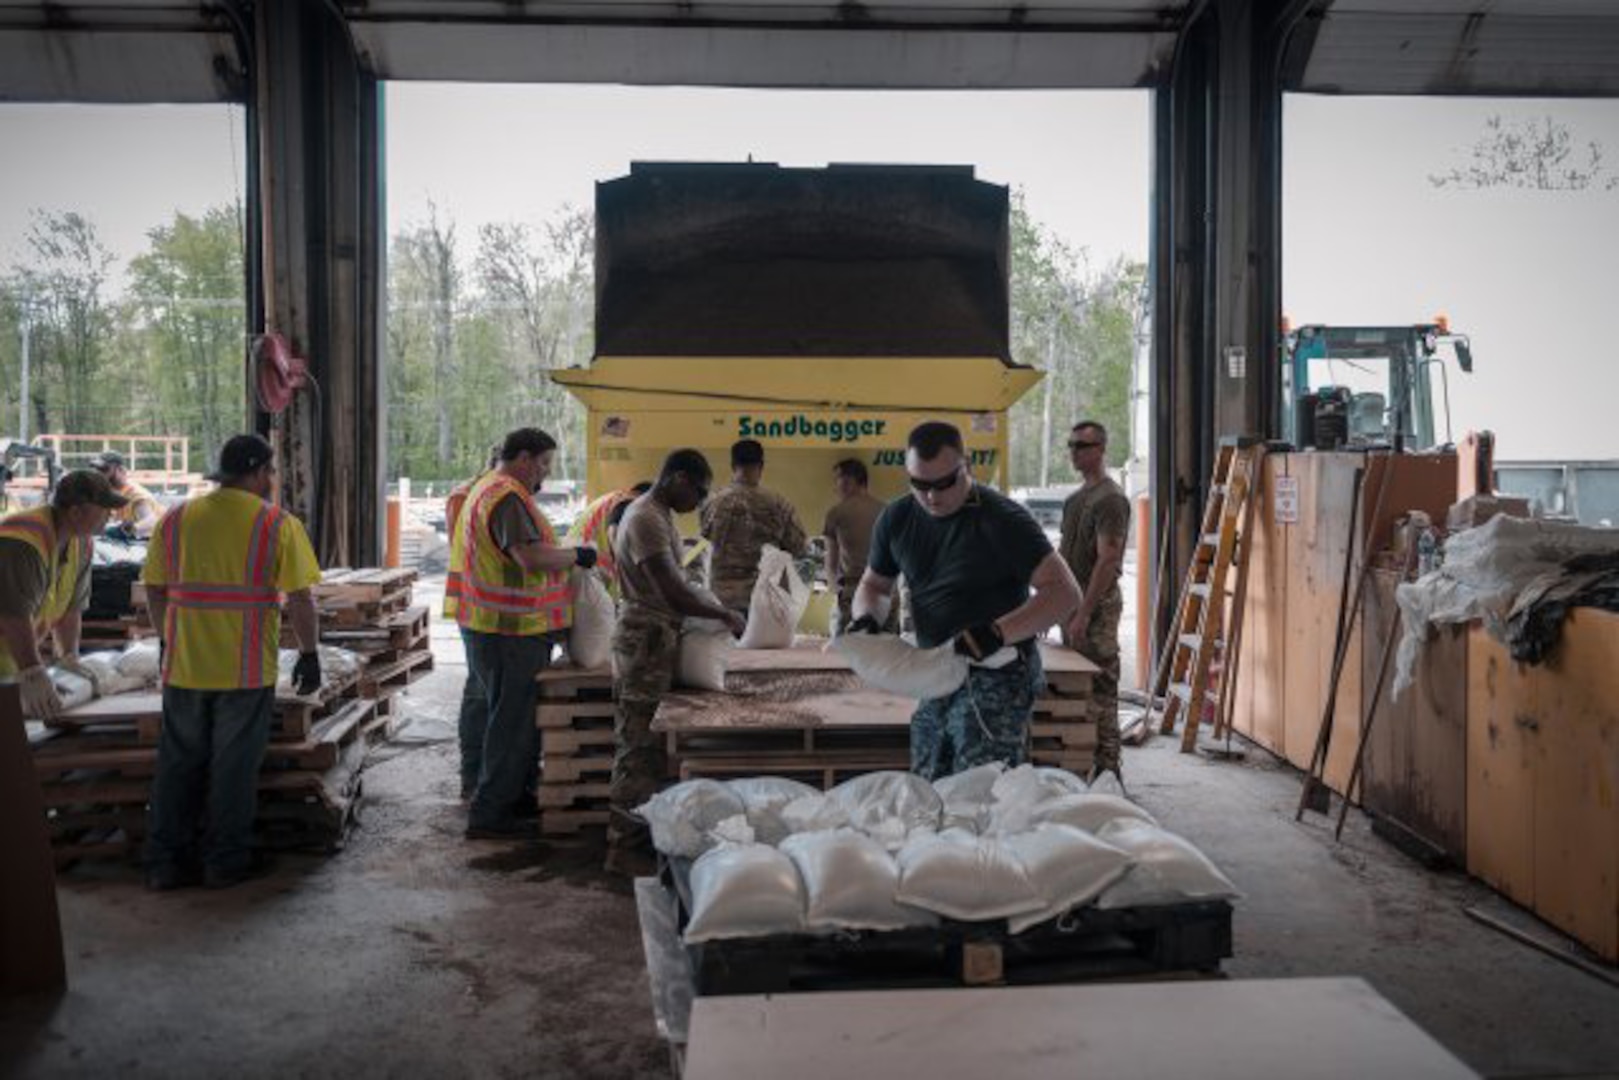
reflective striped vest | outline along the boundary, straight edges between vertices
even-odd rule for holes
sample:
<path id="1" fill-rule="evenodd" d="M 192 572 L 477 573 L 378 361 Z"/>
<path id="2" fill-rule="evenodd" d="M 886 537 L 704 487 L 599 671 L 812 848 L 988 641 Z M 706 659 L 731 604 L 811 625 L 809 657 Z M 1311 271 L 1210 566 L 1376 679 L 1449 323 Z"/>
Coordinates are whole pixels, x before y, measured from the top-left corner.
<path id="1" fill-rule="evenodd" d="M 47 569 L 47 590 L 42 606 L 34 615 L 35 634 L 40 636 L 69 612 L 80 575 L 88 573 L 92 547 L 90 540 L 80 537 L 71 537 L 65 549 L 60 548 L 51 508 L 45 506 L 0 518 L 0 538 L 17 540 L 27 544 L 37 552 Z M 4 640 L 0 638 L 0 676 L 12 676 L 18 672 L 17 664 Z"/>
<path id="2" fill-rule="evenodd" d="M 572 622 L 572 603 L 567 570 L 534 572 L 526 570 L 497 546 L 489 526 L 496 506 L 508 496 L 517 496 L 544 543 L 556 545 L 555 532 L 521 483 L 494 470 L 475 483 L 462 516 L 461 550 L 453 565 L 460 570 L 460 580 L 456 614 L 458 624 L 473 631 L 518 636 L 536 635 L 569 627 Z"/>
<path id="3" fill-rule="evenodd" d="M 614 554 L 608 535 L 608 520 L 615 508 L 623 503 L 633 500 L 636 496 L 632 489 L 623 489 L 611 492 L 589 503 L 584 509 L 569 536 L 570 540 L 594 546 L 598 554 L 597 566 L 610 585 L 616 581 L 616 567 Z"/>
<path id="4" fill-rule="evenodd" d="M 181 650 L 212 650 L 220 647 L 218 624 L 209 627 L 210 633 L 179 634 L 183 612 L 221 613 L 233 616 L 226 630 L 233 649 L 237 688 L 260 688 L 274 683 L 279 642 L 281 595 L 274 582 L 283 511 L 267 501 L 259 500 L 248 527 L 240 568 L 226 580 L 210 580 L 187 563 L 186 548 L 190 543 L 227 544 L 231 538 L 188 536 L 186 513 L 201 504 L 197 502 L 182 504 L 166 514 L 158 526 L 163 540 L 167 583 L 164 639 L 167 643 L 163 675 L 166 684 Z"/>
<path id="5" fill-rule="evenodd" d="M 446 520 L 449 538 L 449 553 L 445 592 L 442 614 L 445 619 L 456 619 L 462 576 L 459 568 L 463 546 L 461 540 L 464 533 L 466 502 L 471 489 L 486 474 L 480 473 L 472 479 L 456 486 L 446 498 Z"/>

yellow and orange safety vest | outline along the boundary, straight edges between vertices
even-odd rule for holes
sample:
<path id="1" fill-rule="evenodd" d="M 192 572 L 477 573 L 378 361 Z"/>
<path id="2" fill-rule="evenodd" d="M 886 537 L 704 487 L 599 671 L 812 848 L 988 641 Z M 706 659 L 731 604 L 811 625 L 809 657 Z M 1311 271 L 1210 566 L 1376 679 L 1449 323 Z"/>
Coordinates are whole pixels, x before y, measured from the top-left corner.
<path id="1" fill-rule="evenodd" d="M 282 594 L 309 588 L 320 580 L 319 564 L 299 519 L 249 492 L 226 487 L 173 508 L 161 520 L 150 545 L 143 573 L 145 583 L 166 589 L 164 684 L 198 690 L 254 689 L 274 685 L 277 678 Z"/>
<path id="2" fill-rule="evenodd" d="M 27 544 L 37 552 L 47 569 L 47 592 L 41 608 L 34 615 L 35 634 L 40 635 L 68 613 L 77 589 L 79 575 L 88 573 L 91 554 L 91 544 L 87 539 L 76 536 L 70 538 L 65 548 L 59 544 L 59 536 L 49 505 L 0 517 L 0 538 L 18 540 Z M 14 676 L 18 671 L 17 663 L 4 641 L 0 638 L 0 677 Z"/>
<path id="3" fill-rule="evenodd" d="M 461 626 L 477 632 L 527 637 L 570 627 L 572 623 L 572 602 L 567 571 L 528 571 L 497 546 L 490 527 L 495 508 L 508 496 L 517 496 L 544 543 L 556 545 L 555 532 L 522 484 L 496 470 L 485 475 L 473 487 L 461 516 L 458 551 L 452 539 L 452 571 L 459 572 L 456 618 Z"/>

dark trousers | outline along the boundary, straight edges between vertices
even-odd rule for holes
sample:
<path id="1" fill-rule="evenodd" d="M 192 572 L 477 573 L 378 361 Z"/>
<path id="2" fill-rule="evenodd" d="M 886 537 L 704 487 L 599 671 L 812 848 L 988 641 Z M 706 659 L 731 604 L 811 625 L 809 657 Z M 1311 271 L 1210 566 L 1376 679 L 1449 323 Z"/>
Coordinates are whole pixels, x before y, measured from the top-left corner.
<path id="1" fill-rule="evenodd" d="M 210 871 L 222 874 L 236 873 L 251 865 L 253 827 L 257 810 L 257 782 L 272 724 L 274 686 L 242 690 L 195 690 L 165 685 L 162 692 L 163 718 L 156 774 L 152 792 L 147 861 L 154 868 L 170 868 L 202 862 Z"/>
<path id="2" fill-rule="evenodd" d="M 510 823 L 523 803 L 532 796 L 538 779 L 539 736 L 535 721 L 535 707 L 538 695 L 536 677 L 546 667 L 554 642 L 549 635 L 501 635 L 463 629 L 469 663 L 469 677 L 476 679 L 483 694 L 483 730 L 476 790 L 469 811 L 470 827 L 492 827 Z"/>
<path id="3" fill-rule="evenodd" d="M 911 771 L 931 781 L 997 760 L 1013 768 L 1026 762 L 1033 703 L 1044 687 L 1044 669 L 1037 649 L 1031 641 L 1019 650 L 1018 658 L 998 669 L 970 666 L 967 681 L 949 696 L 920 702 L 911 720 Z"/>
<path id="4" fill-rule="evenodd" d="M 460 753 L 461 794 L 463 798 L 470 798 L 476 789 L 482 765 L 487 703 L 483 685 L 473 670 L 472 648 L 467 639 L 468 631 L 463 629 L 462 634 L 467 664 L 467 674 L 464 682 L 458 717 L 458 737 Z"/>

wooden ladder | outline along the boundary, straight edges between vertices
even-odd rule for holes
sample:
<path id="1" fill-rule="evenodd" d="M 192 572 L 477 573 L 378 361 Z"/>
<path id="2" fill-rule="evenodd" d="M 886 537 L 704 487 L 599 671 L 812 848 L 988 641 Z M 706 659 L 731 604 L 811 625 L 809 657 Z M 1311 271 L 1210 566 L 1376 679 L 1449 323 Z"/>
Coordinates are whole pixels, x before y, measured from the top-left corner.
<path id="1" fill-rule="evenodd" d="M 1205 702 L 1224 710 L 1225 702 L 1209 691 L 1211 662 L 1218 648 L 1229 641 L 1225 616 L 1227 578 L 1234 565 L 1237 569 L 1239 593 L 1245 592 L 1247 562 L 1264 444 L 1225 438 L 1217 450 L 1211 486 L 1191 564 L 1182 587 L 1168 645 L 1162 654 L 1153 682 L 1153 700 L 1162 702 L 1161 734 L 1171 733 L 1180 714 L 1185 711 L 1181 751 L 1194 752 Z M 1230 649 L 1221 675 L 1223 692 L 1235 676 L 1235 651 Z M 1234 598 L 1239 618 L 1243 596 Z M 1152 719 L 1150 706 L 1146 722 L 1150 730 Z"/>

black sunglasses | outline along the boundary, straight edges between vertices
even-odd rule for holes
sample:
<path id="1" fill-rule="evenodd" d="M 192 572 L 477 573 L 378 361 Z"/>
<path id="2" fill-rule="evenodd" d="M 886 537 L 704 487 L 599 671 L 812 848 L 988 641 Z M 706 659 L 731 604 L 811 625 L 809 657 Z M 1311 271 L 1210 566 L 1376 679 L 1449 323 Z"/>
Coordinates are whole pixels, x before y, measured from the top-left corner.
<path id="1" fill-rule="evenodd" d="M 949 474 L 934 480 L 929 480 L 907 474 L 910 486 L 919 493 L 946 491 L 955 485 L 961 473 L 961 466 L 959 466 Z"/>
<path id="2" fill-rule="evenodd" d="M 1071 450 L 1083 450 L 1098 447 L 1104 445 L 1103 443 L 1094 441 L 1076 440 L 1071 440 L 1067 442 L 1067 447 Z"/>

